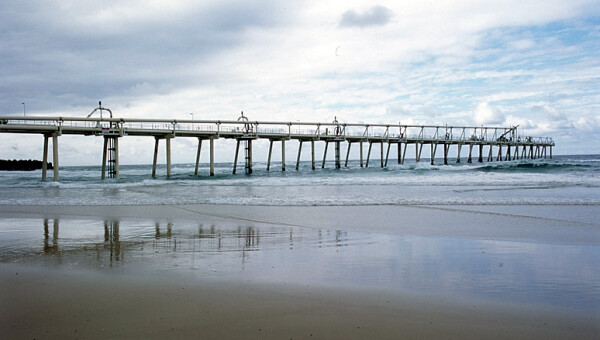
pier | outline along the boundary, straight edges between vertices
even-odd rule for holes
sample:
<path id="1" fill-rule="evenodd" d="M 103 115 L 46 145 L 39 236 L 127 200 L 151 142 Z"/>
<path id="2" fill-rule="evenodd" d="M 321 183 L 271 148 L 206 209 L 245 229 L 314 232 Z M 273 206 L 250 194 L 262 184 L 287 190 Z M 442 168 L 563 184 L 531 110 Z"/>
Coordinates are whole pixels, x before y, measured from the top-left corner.
<path id="1" fill-rule="evenodd" d="M 152 177 L 156 177 L 156 170 L 160 140 L 165 143 L 167 177 L 171 176 L 171 139 L 176 138 L 194 138 L 198 140 L 194 175 L 198 175 L 198 169 L 203 142 L 208 142 L 210 170 L 209 175 L 214 177 L 214 144 L 221 139 L 236 140 L 236 150 L 233 159 L 232 173 L 236 174 L 240 148 L 243 148 L 245 174 L 251 174 L 253 170 L 253 142 L 260 139 L 270 141 L 266 170 L 271 169 L 273 143 L 281 143 L 281 171 L 286 171 L 285 149 L 287 142 L 296 141 L 298 148 L 295 169 L 298 171 L 303 145 L 310 144 L 312 170 L 316 169 L 315 143 L 324 143 L 324 151 L 320 167 L 325 168 L 330 143 L 334 151 L 334 165 L 336 169 L 347 166 L 352 145 L 359 146 L 359 167 L 372 167 L 372 153 L 379 150 L 379 167 L 387 167 L 392 146 L 397 150 L 397 164 L 404 164 L 409 144 L 413 150 L 416 162 L 420 162 L 424 145 L 430 148 L 429 164 L 434 164 L 439 147 L 444 164 L 461 163 L 461 150 L 468 147 L 467 163 L 478 162 L 506 161 L 552 157 L 553 140 L 549 137 L 539 137 L 523 136 L 518 133 L 518 126 L 506 127 L 419 125 L 389 124 L 342 123 L 335 119 L 331 122 L 250 121 L 243 113 L 238 120 L 217 120 L 114 118 L 111 111 L 99 105 L 87 118 L 68 117 L 0 116 L 0 133 L 38 134 L 43 136 L 43 159 L 42 180 L 46 181 L 49 143 L 52 139 L 53 181 L 59 181 L 59 137 L 63 135 L 98 136 L 104 138 L 101 178 L 119 178 L 119 139 L 129 136 L 142 136 L 154 138 Z M 342 144 L 347 144 L 344 160 L 342 152 Z M 456 160 L 451 159 L 451 149 L 455 149 Z M 98 110 L 101 117 L 90 117 Z M 104 111 L 109 112 L 109 117 L 102 116 Z M 366 158 L 363 152 L 366 145 L 367 149 Z"/>

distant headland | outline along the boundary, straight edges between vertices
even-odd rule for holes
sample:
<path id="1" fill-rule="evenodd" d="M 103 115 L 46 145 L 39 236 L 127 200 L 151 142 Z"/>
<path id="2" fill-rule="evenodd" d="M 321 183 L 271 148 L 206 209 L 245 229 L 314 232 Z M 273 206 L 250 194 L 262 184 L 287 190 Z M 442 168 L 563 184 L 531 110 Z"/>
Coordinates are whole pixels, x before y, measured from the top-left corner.
<path id="1" fill-rule="evenodd" d="M 0 171 L 31 171 L 35 170 L 42 169 L 43 162 L 38 160 L 33 160 L 0 160 Z M 53 166 L 51 162 L 47 162 L 47 169 L 53 169 Z"/>

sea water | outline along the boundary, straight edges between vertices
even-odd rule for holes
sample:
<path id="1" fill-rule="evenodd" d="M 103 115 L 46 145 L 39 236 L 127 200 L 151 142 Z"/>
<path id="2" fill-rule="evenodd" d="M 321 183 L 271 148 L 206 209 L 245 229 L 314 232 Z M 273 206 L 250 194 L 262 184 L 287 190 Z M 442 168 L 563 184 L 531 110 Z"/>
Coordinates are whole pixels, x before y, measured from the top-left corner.
<path id="1" fill-rule="evenodd" d="M 211 204 L 258 205 L 432 205 L 458 204 L 465 205 L 600 205 L 600 155 L 579 155 L 503 162 L 465 163 L 446 165 L 431 165 L 427 162 L 407 161 L 401 165 L 392 161 L 383 169 L 376 161 L 361 169 L 359 161 L 350 161 L 347 167 L 336 170 L 332 161 L 312 171 L 310 162 L 301 162 L 298 171 L 292 164 L 288 164 L 285 172 L 278 163 L 271 164 L 270 172 L 266 170 L 266 164 L 259 162 L 253 164 L 253 174 L 244 175 L 243 163 L 234 176 L 231 163 L 216 163 L 214 176 L 209 176 L 208 164 L 201 164 L 198 175 L 194 177 L 194 164 L 178 164 L 173 166 L 171 178 L 167 178 L 164 165 L 157 170 L 157 179 L 151 178 L 151 165 L 121 165 L 119 178 L 101 180 L 100 166 L 60 167 L 60 182 L 41 182 L 41 171 L 27 172 L 0 172 L 0 205 L 137 205 L 206 203 Z"/>

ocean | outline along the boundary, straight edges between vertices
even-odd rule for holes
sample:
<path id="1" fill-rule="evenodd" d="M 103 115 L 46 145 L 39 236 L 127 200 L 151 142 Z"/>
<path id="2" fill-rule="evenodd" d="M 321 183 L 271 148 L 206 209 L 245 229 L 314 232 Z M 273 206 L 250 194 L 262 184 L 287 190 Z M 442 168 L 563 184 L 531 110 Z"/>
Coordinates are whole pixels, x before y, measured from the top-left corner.
<path id="1" fill-rule="evenodd" d="M 418 163 L 408 160 L 402 166 L 391 160 L 386 168 L 381 168 L 377 159 L 367 168 L 361 168 L 358 160 L 350 161 L 347 168 L 335 169 L 331 161 L 322 170 L 318 161 L 316 170 L 311 170 L 311 162 L 301 162 L 299 171 L 295 171 L 295 164 L 287 163 L 287 171 L 281 172 L 281 163 L 271 163 L 271 171 L 266 171 L 266 163 L 255 162 L 251 176 L 244 174 L 243 162 L 238 165 L 238 174 L 232 175 L 232 163 L 216 163 L 214 177 L 209 176 L 208 164 L 201 164 L 198 176 L 194 176 L 194 164 L 177 164 L 172 166 L 172 176 L 167 178 L 164 164 L 157 169 L 157 179 L 151 178 L 151 165 L 121 165 L 120 178 L 100 180 L 100 166 L 82 166 L 60 167 L 60 182 L 41 182 L 41 170 L 30 172 L 0 172 L 0 205 L 130 205 L 209 204 L 296 206 L 381 205 L 600 205 L 600 155 L 577 155 L 531 160 L 520 160 L 504 162 L 465 163 L 446 165 L 430 165 L 428 161 Z"/>

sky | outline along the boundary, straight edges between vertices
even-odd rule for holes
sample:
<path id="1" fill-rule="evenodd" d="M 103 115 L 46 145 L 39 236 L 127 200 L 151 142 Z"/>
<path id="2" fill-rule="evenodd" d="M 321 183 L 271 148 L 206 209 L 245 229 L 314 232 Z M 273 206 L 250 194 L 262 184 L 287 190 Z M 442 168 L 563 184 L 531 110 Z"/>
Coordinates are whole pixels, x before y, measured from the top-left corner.
<path id="1" fill-rule="evenodd" d="M 0 7 L 0 115 L 26 115 L 86 117 L 101 101 L 116 117 L 182 119 L 211 119 L 236 120 L 242 110 L 252 120 L 323 121 L 379 123 L 518 126 L 525 135 L 554 137 L 554 154 L 600 154 L 600 2 L 592 0 L 418 1 L 175 1 L 1 1 Z M 102 138 L 63 136 L 58 139 L 61 165 L 100 164 Z M 41 159 L 43 139 L 40 135 L 1 135 L 0 158 Z M 121 163 L 152 163 L 153 139 L 128 136 L 121 141 Z M 173 162 L 194 162 L 196 141 L 177 137 L 173 143 Z M 233 141 L 218 141 L 217 161 L 232 160 Z M 265 159 L 268 143 L 257 143 L 255 160 Z M 295 147 L 288 147 L 289 159 L 294 159 Z"/>

